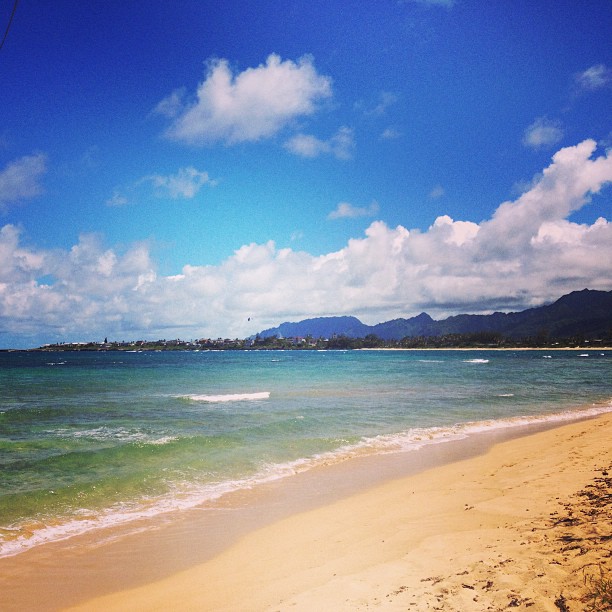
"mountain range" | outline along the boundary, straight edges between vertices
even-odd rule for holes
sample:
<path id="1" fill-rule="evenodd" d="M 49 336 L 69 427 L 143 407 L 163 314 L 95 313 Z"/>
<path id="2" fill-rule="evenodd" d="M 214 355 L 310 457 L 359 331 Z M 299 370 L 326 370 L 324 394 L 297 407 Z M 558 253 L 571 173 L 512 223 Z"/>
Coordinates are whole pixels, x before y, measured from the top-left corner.
<path id="1" fill-rule="evenodd" d="M 551 304 L 511 313 L 496 312 L 489 315 L 479 315 L 461 314 L 441 320 L 435 320 L 425 312 L 411 318 L 400 318 L 373 325 L 366 325 L 354 316 L 321 317 L 308 319 L 298 322 L 285 322 L 275 328 L 266 329 L 258 334 L 261 338 L 276 337 L 297 337 L 330 338 L 334 336 L 346 336 L 352 338 L 363 338 L 372 334 L 384 340 L 400 340 L 405 337 L 440 336 L 451 334 L 467 334 L 483 332 L 497 333 L 507 337 L 517 339 L 544 335 L 549 338 L 568 338 L 578 336 L 586 338 L 609 338 L 612 334 L 612 291 L 584 290 L 566 294 Z"/>

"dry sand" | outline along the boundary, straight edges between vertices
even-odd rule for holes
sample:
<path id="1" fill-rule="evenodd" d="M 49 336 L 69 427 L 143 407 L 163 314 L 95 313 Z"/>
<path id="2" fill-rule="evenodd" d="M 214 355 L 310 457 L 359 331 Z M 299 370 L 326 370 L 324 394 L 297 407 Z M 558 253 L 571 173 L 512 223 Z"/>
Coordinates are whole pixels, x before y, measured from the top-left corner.
<path id="1" fill-rule="evenodd" d="M 588 599 L 589 591 L 601 575 L 609 579 L 612 566 L 612 413 L 501 443 L 484 455 L 435 468 L 380 485 L 325 506 L 285 518 L 245 536 L 211 560 L 148 585 L 103 596 L 83 603 L 77 610 L 211 610 L 254 611 L 265 610 L 330 611 L 383 609 L 390 610 L 486 610 L 527 609 L 535 611 L 586 610 L 597 601 Z"/>

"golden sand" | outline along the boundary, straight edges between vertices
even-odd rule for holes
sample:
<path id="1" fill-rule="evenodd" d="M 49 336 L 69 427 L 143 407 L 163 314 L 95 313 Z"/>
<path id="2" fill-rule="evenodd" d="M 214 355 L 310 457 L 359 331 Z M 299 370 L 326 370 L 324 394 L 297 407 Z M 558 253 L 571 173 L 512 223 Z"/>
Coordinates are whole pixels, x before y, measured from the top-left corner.
<path id="1" fill-rule="evenodd" d="M 501 443 L 483 455 L 435 468 L 413 476 L 394 480 L 316 509 L 293 515 L 248 534 L 207 562 L 146 585 L 82 602 L 78 610 L 223 610 L 240 611 L 281 610 L 451 610 L 460 611 L 526 609 L 537 611 L 584 610 L 599 602 L 589 598 L 603 578 L 609 578 L 612 567 L 612 413 Z"/>

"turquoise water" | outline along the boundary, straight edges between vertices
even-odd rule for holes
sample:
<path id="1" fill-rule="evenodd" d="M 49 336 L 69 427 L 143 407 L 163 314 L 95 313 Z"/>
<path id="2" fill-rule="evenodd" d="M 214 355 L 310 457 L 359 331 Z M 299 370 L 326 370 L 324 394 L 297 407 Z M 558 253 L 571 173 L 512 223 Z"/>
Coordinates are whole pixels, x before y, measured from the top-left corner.
<path id="1" fill-rule="evenodd" d="M 439 443 L 483 429 L 511 426 L 533 420 L 564 419 L 584 414 L 612 410 L 612 352 L 594 350 L 581 353 L 573 351 L 416 351 L 116 352 L 0 353 L 0 556 L 14 554 L 42 542 L 65 537 L 90 529 L 196 505 L 231 490 L 290 475 L 313 466 L 357 454 L 409 451 L 428 443 Z"/>

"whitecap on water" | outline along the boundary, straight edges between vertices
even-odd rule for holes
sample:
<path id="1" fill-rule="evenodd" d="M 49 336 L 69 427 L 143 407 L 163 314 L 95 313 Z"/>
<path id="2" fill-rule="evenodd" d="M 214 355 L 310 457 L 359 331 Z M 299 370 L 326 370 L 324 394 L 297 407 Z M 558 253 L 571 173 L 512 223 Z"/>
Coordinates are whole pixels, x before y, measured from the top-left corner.
<path id="1" fill-rule="evenodd" d="M 271 393 L 267 391 L 265 392 L 235 394 L 204 395 L 190 395 L 186 396 L 189 400 L 212 403 L 238 401 L 248 401 L 268 399 Z"/>

